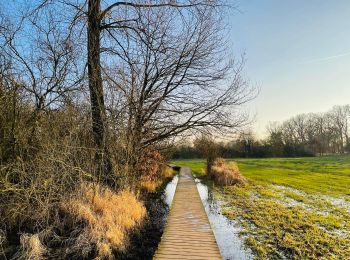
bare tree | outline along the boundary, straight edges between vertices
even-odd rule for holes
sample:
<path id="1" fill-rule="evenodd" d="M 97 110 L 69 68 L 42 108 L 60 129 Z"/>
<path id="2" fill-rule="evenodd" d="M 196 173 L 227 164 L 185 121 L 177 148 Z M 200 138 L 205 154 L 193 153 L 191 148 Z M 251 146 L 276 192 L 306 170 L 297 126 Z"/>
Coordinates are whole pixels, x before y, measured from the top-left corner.
<path id="1" fill-rule="evenodd" d="M 87 46 L 88 50 L 88 65 L 89 85 L 91 105 L 92 121 L 92 126 L 94 137 L 95 143 L 99 149 L 104 150 L 106 141 L 106 114 L 104 100 L 104 95 L 101 71 L 101 64 L 100 57 L 101 49 L 100 36 L 102 28 L 101 27 L 101 0 L 88 0 L 88 21 L 87 32 L 88 42 Z"/>
<path id="2" fill-rule="evenodd" d="M 269 133 L 269 142 L 272 147 L 272 152 L 273 156 L 278 157 L 284 156 L 283 155 L 284 151 L 283 150 L 285 144 L 285 140 L 283 140 L 283 127 L 279 124 L 276 122 L 272 122 L 268 125 L 267 129 Z"/>
<path id="3" fill-rule="evenodd" d="M 219 148 L 219 144 L 215 142 L 212 136 L 208 135 L 202 135 L 201 137 L 197 138 L 194 142 L 194 146 L 196 150 L 200 152 L 200 153 L 206 160 L 206 174 L 210 177 L 212 177 L 212 169 L 214 165 L 215 161 L 220 155 Z"/>
<path id="4" fill-rule="evenodd" d="M 169 10 L 170 8 L 174 12 L 179 12 L 181 18 L 182 10 L 187 10 L 186 15 L 193 16 L 202 8 L 215 8 L 221 5 L 221 1 L 194 1 L 190 0 L 178 1 L 113 1 L 105 3 L 100 0 L 90 0 L 83 2 L 66 0 L 62 3 L 73 7 L 77 10 L 77 14 L 73 18 L 72 24 L 75 24 L 77 20 L 84 16 L 87 18 L 87 56 L 89 87 L 91 108 L 92 120 L 92 130 L 96 147 L 99 149 L 99 153 L 103 152 L 99 157 L 104 154 L 108 154 L 107 139 L 107 133 L 110 126 L 107 126 L 107 121 L 104 84 L 101 71 L 104 69 L 103 62 L 113 58 L 114 55 L 125 55 L 122 53 L 111 53 L 105 52 L 107 43 L 116 45 L 126 40 L 124 33 L 118 34 L 122 28 L 130 32 L 139 33 L 141 18 L 140 13 L 149 13 L 151 9 L 159 11 L 163 9 Z M 108 156 L 105 156 L 107 161 L 102 163 L 110 164 Z M 113 40 L 111 40 L 111 35 L 113 31 Z M 164 138 L 167 134 L 163 134 Z M 110 37 L 107 40 L 106 36 Z"/>
<path id="5" fill-rule="evenodd" d="M 348 127 L 349 107 L 347 106 L 335 106 L 329 113 L 331 119 L 333 124 L 334 129 L 333 131 L 337 134 L 338 138 L 337 146 L 339 147 L 338 149 L 340 153 L 344 153 L 344 148 L 348 141 Z"/>
<path id="6" fill-rule="evenodd" d="M 254 96 L 254 90 L 242 79 L 241 74 L 243 63 L 242 59 L 235 62 L 227 58 L 228 53 L 224 35 L 225 30 L 221 15 L 213 6 L 205 5 L 198 5 L 190 9 L 175 9 L 171 6 L 127 9 L 119 12 L 118 16 L 132 25 L 108 23 L 105 27 L 108 33 L 106 41 L 110 45 L 105 47 L 105 52 L 111 57 L 103 70 L 103 74 L 111 90 L 118 93 L 120 107 L 108 110 L 119 110 L 123 108 L 124 123 L 122 126 L 126 125 L 127 138 L 130 152 L 136 156 L 144 148 L 193 130 L 208 129 L 219 131 L 231 130 L 245 122 L 247 118 L 238 108 Z"/>
<path id="7" fill-rule="evenodd" d="M 280 126 L 280 130 L 282 134 L 283 142 L 290 145 L 301 148 L 301 147 L 307 152 L 312 152 L 313 154 L 336 153 L 344 153 L 349 145 L 349 135 L 348 122 L 350 114 L 349 105 L 343 106 L 335 106 L 329 112 L 314 114 L 315 113 L 301 114 L 293 117 L 283 122 Z"/>
<path id="8" fill-rule="evenodd" d="M 210 5 L 203 1 L 194 2 L 189 0 L 187 4 L 179 4 L 175 2 L 156 1 L 140 2 L 117 1 L 101 9 L 101 0 L 88 0 L 88 7 L 87 16 L 88 22 L 87 31 L 88 45 L 87 43 L 88 53 L 88 64 L 89 84 L 91 105 L 92 117 L 93 131 L 95 142 L 98 148 L 104 151 L 106 139 L 106 113 L 105 109 L 103 85 L 101 71 L 101 61 L 100 56 L 102 47 L 101 44 L 101 32 L 107 29 L 116 28 L 128 28 L 132 30 L 134 29 L 134 19 L 122 18 L 112 16 L 116 9 L 121 8 L 143 9 L 167 7 L 180 8 L 192 7 L 199 5 Z M 79 12 L 81 12 L 83 8 L 76 6 Z M 115 39 L 121 39 L 118 34 Z"/>
<path id="9" fill-rule="evenodd" d="M 24 90 L 29 102 L 33 103 L 34 109 L 31 116 L 27 120 L 27 124 L 32 126 L 31 133 L 28 138 L 29 145 L 31 144 L 36 134 L 37 126 L 41 114 L 45 109 L 57 107 L 67 98 L 69 94 L 80 89 L 80 85 L 81 79 L 79 69 L 74 61 L 76 55 L 69 31 L 62 30 L 61 22 L 54 17 L 52 9 L 41 9 L 40 14 L 26 13 L 18 20 L 12 22 L 11 17 L 4 18 L 0 31 L 0 36 L 1 50 L 8 59 L 11 60 L 12 66 L 11 78 L 16 86 Z M 23 44 L 24 37 L 27 41 Z"/>

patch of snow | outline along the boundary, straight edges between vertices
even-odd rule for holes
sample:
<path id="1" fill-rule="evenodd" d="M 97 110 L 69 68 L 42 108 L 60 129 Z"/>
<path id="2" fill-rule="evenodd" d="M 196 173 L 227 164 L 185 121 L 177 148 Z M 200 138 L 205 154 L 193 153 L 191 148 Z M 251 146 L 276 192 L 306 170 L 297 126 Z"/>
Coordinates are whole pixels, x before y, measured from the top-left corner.
<path id="1" fill-rule="evenodd" d="M 338 207 L 343 208 L 347 211 L 348 214 L 350 214 L 350 201 L 348 201 L 344 198 L 338 198 L 327 195 L 321 195 L 323 194 L 317 195 L 312 195 L 294 188 L 289 187 L 281 185 L 273 185 L 271 186 L 282 192 L 288 191 L 293 192 L 297 194 L 306 198 L 311 201 L 325 201 L 329 203 L 334 207 Z M 291 203 L 296 206 L 299 205 L 303 207 L 305 207 L 302 205 L 306 203 L 296 201 L 294 200 L 295 202 Z M 313 206 L 311 205 L 307 205 L 311 207 Z"/>

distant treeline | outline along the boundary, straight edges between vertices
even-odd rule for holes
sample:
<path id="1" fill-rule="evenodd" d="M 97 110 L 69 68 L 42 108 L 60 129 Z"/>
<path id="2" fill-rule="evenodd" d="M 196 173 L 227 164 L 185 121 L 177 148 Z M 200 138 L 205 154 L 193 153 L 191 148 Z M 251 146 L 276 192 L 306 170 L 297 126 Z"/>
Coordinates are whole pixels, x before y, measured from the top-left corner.
<path id="1" fill-rule="evenodd" d="M 269 157 L 296 157 L 313 156 L 327 154 L 342 154 L 350 151 L 350 146 L 348 122 L 350 118 L 350 105 L 337 106 L 325 113 L 317 113 L 301 114 L 291 118 L 281 123 L 275 122 L 270 124 L 267 128 L 269 133 L 267 138 L 260 140 L 256 138 L 252 132 L 241 133 L 236 139 L 226 143 L 216 143 L 216 148 L 220 156 L 228 158 L 237 157 L 241 158 L 248 157 L 256 158 Z M 186 159 L 202 157 L 200 149 L 196 145 L 195 141 L 194 144 L 185 144 L 179 145 L 173 150 L 173 159 L 181 158 Z"/>
<path id="2" fill-rule="evenodd" d="M 253 136 L 248 136 L 244 135 L 245 138 L 240 138 L 234 141 L 227 143 L 217 143 L 218 156 L 226 158 L 255 158 L 278 157 L 295 157 L 314 156 L 315 154 L 311 151 L 301 145 L 291 145 L 287 144 L 280 147 L 272 144 L 266 141 L 254 140 Z M 195 146 L 189 144 L 187 145 L 182 145 L 176 146 L 173 151 L 172 156 L 173 159 L 185 159 L 202 158 L 202 151 Z"/>

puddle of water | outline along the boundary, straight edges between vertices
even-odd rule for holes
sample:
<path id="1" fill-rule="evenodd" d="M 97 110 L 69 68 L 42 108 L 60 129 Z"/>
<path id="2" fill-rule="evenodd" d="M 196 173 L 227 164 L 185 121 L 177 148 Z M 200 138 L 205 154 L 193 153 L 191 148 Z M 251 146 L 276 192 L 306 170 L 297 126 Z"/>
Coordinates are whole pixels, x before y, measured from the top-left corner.
<path id="1" fill-rule="evenodd" d="M 172 181 L 168 183 L 164 191 L 163 198 L 164 201 L 170 209 L 171 204 L 173 200 L 176 188 L 178 181 L 178 175 L 175 175 L 172 180 Z"/>
<path id="2" fill-rule="evenodd" d="M 228 219 L 223 215 L 220 207 L 219 202 L 212 199 L 212 195 L 209 190 L 207 186 L 201 183 L 199 179 L 195 179 L 199 193 L 207 214 L 216 239 L 222 256 L 224 259 L 235 260 L 252 259 L 254 258 L 250 250 L 246 250 L 244 247 L 243 240 L 239 235 L 240 229 L 237 222 Z"/>

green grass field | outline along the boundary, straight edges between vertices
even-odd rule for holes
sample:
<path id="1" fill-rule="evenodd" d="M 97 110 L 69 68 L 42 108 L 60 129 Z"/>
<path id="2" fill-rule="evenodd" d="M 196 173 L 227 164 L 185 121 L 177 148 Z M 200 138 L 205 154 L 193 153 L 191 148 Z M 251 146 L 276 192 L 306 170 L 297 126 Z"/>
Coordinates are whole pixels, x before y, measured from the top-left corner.
<path id="1" fill-rule="evenodd" d="M 293 158 L 248 159 L 238 159 L 236 160 L 243 175 L 252 180 L 262 184 L 270 184 L 283 185 L 310 193 L 317 193 L 330 195 L 338 197 L 341 196 L 350 199 L 350 156 L 330 156 L 327 157 Z M 182 160 L 173 162 L 180 166 L 187 166 L 191 167 L 194 173 L 201 175 L 205 166 L 204 160 Z"/>
<path id="2" fill-rule="evenodd" d="M 258 258 L 263 259 L 268 258 L 277 259 L 286 257 L 300 259 L 350 259 L 350 156 L 337 156 L 298 158 L 237 159 L 241 173 L 248 179 L 248 184 L 241 186 L 214 187 L 214 196 L 223 202 L 223 210 L 228 217 L 237 220 L 241 223 L 246 245 L 251 248 Z M 204 172 L 205 164 L 204 160 L 184 160 L 173 162 L 180 166 L 189 166 L 198 177 L 206 178 Z"/>

